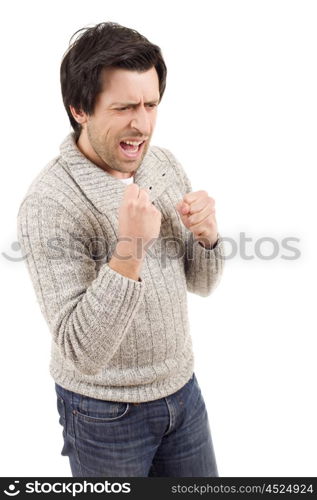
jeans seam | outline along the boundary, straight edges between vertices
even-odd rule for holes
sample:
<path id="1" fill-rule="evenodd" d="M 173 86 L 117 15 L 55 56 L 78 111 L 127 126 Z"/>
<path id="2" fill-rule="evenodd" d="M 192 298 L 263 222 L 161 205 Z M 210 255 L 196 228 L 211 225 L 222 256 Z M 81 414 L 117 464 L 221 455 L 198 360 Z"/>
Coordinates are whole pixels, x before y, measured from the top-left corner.
<path id="1" fill-rule="evenodd" d="M 77 445 L 77 440 L 75 428 L 75 417 L 73 411 L 74 406 L 73 397 L 73 393 L 71 396 L 71 412 L 72 422 L 74 437 L 74 447 L 76 454 L 76 456 L 78 463 L 80 471 L 81 477 L 83 477 L 83 474 L 82 465 L 80 461 L 79 456 Z"/>
<path id="2" fill-rule="evenodd" d="M 168 409 L 169 415 L 169 426 L 167 430 L 165 431 L 164 436 L 167 436 L 171 430 L 173 425 L 174 425 L 173 414 L 172 408 L 169 406 L 167 398 L 164 398 Z"/>
<path id="3" fill-rule="evenodd" d="M 82 420 L 82 421 L 96 423 L 107 423 L 115 421 L 121 419 L 125 416 L 130 412 L 130 403 L 126 402 L 128 403 L 125 403 L 126 407 L 123 413 L 119 416 L 106 418 L 107 417 L 92 417 L 83 413 L 80 411 L 76 410 L 76 415 L 78 415 L 78 418 Z"/>
<path id="4" fill-rule="evenodd" d="M 67 434 L 67 424 L 66 409 L 66 405 L 63 397 L 59 394 L 57 394 L 57 397 L 60 402 L 61 406 L 61 411 L 62 423 L 65 434 L 66 436 Z"/>

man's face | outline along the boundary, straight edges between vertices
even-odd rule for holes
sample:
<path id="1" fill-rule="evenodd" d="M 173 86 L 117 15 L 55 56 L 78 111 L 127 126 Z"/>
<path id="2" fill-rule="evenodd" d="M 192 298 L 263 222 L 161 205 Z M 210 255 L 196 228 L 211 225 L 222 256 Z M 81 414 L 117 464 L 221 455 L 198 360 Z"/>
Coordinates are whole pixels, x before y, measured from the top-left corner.
<path id="1" fill-rule="evenodd" d="M 82 124 L 82 130 L 77 144 L 80 150 L 93 162 L 116 177 L 126 177 L 139 167 L 148 149 L 155 125 L 159 100 L 159 83 L 157 71 L 154 67 L 142 73 L 119 68 L 109 68 L 103 71 L 104 85 L 101 92 L 97 97 L 93 115 L 89 116 L 83 113 L 85 120 Z M 144 142 L 137 147 L 122 144 L 122 141 Z"/>

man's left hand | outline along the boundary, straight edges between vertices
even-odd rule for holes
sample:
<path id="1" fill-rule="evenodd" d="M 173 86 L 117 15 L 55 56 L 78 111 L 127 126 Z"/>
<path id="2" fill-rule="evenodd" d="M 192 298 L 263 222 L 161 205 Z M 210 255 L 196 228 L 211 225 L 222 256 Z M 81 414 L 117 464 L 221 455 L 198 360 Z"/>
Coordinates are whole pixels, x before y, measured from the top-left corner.
<path id="1" fill-rule="evenodd" d="M 218 240 L 218 234 L 217 223 L 215 217 L 215 201 L 213 198 L 209 197 L 207 192 L 203 190 L 187 193 L 182 200 L 177 203 L 176 208 L 185 227 L 191 231 L 196 239 L 206 247 L 212 248 Z"/>

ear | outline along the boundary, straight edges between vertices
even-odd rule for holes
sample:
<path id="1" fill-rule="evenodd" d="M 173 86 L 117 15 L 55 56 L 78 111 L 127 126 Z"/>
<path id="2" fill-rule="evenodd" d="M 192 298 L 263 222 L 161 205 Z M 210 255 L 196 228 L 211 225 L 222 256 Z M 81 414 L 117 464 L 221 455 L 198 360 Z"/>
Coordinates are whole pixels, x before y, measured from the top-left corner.
<path id="1" fill-rule="evenodd" d="M 71 105 L 69 105 L 69 108 L 72 115 L 77 122 L 82 125 L 87 122 L 87 117 L 86 113 L 81 110 L 77 110 Z"/>

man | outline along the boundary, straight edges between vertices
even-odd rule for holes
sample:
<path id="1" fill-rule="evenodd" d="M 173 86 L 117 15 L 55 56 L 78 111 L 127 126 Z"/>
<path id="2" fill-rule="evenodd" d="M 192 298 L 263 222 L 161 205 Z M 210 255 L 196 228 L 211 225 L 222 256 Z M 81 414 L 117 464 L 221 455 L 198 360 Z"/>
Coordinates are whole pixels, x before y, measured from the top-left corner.
<path id="1" fill-rule="evenodd" d="M 193 192 L 185 171 L 169 150 L 150 144 L 156 120 L 157 108 L 165 90 L 166 68 L 160 49 L 135 31 L 113 23 L 100 23 L 94 27 L 84 29 L 65 54 L 61 66 L 61 82 L 63 101 L 73 129 L 61 145 L 60 154 L 45 167 L 32 183 L 20 207 L 18 218 L 18 235 L 41 309 L 52 335 L 50 372 L 55 382 L 60 423 L 63 427 L 64 444 L 62 454 L 68 456 L 73 476 L 131 476 L 212 477 L 218 474 L 206 407 L 194 371 L 193 353 L 187 313 L 187 291 L 203 296 L 209 295 L 219 282 L 223 266 L 223 244 L 217 228 L 214 200 L 204 190 Z"/>

